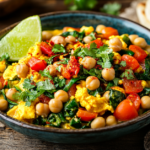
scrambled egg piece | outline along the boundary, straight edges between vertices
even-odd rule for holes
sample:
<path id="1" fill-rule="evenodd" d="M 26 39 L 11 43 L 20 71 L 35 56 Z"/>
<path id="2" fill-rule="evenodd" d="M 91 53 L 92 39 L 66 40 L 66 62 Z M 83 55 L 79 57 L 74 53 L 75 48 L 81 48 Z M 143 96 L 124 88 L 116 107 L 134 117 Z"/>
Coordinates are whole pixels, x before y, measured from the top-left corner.
<path id="1" fill-rule="evenodd" d="M 17 75 L 16 71 L 16 67 L 18 64 L 17 63 L 13 63 L 12 65 L 7 67 L 8 68 L 4 71 L 3 78 L 6 80 L 13 80 Z"/>
<path id="2" fill-rule="evenodd" d="M 121 60 L 121 55 L 119 53 L 113 52 L 114 56 L 113 55 L 113 60 L 114 64 L 120 64 Z"/>
<path id="3" fill-rule="evenodd" d="M 103 43 L 109 45 L 109 41 L 111 39 L 115 38 L 119 38 L 121 40 L 122 44 L 122 49 L 126 49 L 127 47 L 127 45 L 122 39 L 124 35 L 124 34 L 120 36 L 118 35 L 115 36 L 113 35 L 108 38 L 110 39 L 108 40 L 104 40 L 106 39 L 102 40 Z M 127 36 L 128 36 L 128 35 L 127 34 Z"/>
<path id="4" fill-rule="evenodd" d="M 100 97 L 100 95 L 99 94 L 95 95 L 97 96 L 95 97 L 91 95 L 89 95 L 87 90 L 85 81 L 81 81 L 79 85 L 76 86 L 77 90 L 75 95 L 75 99 L 79 102 L 80 102 L 81 106 L 86 108 L 86 110 L 93 112 L 100 113 L 101 115 L 105 113 L 106 110 L 108 110 L 112 112 L 112 113 L 114 112 L 113 107 L 108 104 L 108 102 L 105 97 Z"/>
<path id="5" fill-rule="evenodd" d="M 30 107 L 26 106 L 25 107 L 25 102 L 21 101 L 17 106 L 15 106 L 7 112 L 7 115 L 21 121 L 24 121 L 30 119 L 34 119 L 36 118 L 35 109 L 35 105 L 34 107 L 35 102 L 31 104 L 31 105 Z M 36 100 L 35 100 L 36 102 L 38 101 Z"/>
<path id="6" fill-rule="evenodd" d="M 77 42 L 74 46 L 74 50 L 75 50 L 80 47 L 84 47 L 84 44 L 80 43 L 82 42 Z"/>
<path id="7" fill-rule="evenodd" d="M 6 67 L 6 63 L 4 59 L 3 61 L 0 61 L 0 72 L 2 72 L 3 73 Z"/>
<path id="8" fill-rule="evenodd" d="M 85 35 L 87 35 L 94 31 L 94 27 L 90 26 L 89 27 L 85 26 L 82 26 L 80 30 L 80 32 L 85 31 Z"/>

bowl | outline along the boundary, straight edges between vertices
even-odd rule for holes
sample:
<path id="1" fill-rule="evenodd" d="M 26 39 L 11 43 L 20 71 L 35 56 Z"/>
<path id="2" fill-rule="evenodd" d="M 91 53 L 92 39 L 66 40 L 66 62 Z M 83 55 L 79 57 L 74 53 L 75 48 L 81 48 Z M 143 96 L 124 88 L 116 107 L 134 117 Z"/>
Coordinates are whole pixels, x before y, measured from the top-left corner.
<path id="1" fill-rule="evenodd" d="M 112 126 L 108 126 L 103 128 L 93 129 L 63 129 L 51 127 L 44 127 L 31 124 L 22 122 L 15 119 L 11 118 L 4 113 L 0 111 L 0 121 L 2 122 L 11 128 L 23 134 L 46 141 L 57 143 L 73 144 L 78 143 L 93 143 L 105 141 L 109 140 L 128 134 L 136 131 L 144 127 L 150 123 L 150 110 L 136 118 L 126 122 Z M 119 32 L 119 34 L 127 33 L 132 34 L 137 34 L 141 37 L 145 38 L 149 45 L 150 43 L 150 30 L 136 23 L 120 17 L 117 17 L 96 12 L 80 11 L 72 11 L 74 12 L 66 11 L 61 12 L 57 12 L 44 14 L 40 15 L 43 29 L 61 29 L 65 26 L 80 27 L 83 25 L 90 26 L 90 25 L 95 27 L 99 24 L 102 24 L 116 28 Z M 14 24 L 0 31 L 0 37 L 1 37 L 13 28 L 17 24 Z"/>

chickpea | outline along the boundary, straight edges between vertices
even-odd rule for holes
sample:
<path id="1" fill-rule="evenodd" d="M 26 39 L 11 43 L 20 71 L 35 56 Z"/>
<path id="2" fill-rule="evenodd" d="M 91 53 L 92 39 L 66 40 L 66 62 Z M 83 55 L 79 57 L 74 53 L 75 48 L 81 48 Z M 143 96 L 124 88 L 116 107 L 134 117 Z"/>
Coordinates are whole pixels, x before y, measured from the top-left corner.
<path id="1" fill-rule="evenodd" d="M 8 106 L 8 102 L 4 99 L 0 99 L 0 110 L 3 111 L 7 110 Z"/>
<path id="2" fill-rule="evenodd" d="M 107 26 L 102 25 L 98 25 L 96 28 L 96 32 L 98 33 L 102 33 L 102 30 Z"/>
<path id="3" fill-rule="evenodd" d="M 29 71 L 29 67 L 25 64 L 19 64 L 21 65 L 17 65 L 16 68 L 16 72 L 19 78 L 25 78 L 27 75 Z"/>
<path id="4" fill-rule="evenodd" d="M 111 115 L 107 117 L 106 120 L 106 124 L 107 126 L 116 125 L 117 124 L 117 120 L 116 120 L 115 116 Z"/>
<path id="5" fill-rule="evenodd" d="M 83 39 L 83 41 L 87 44 L 91 42 L 92 41 L 92 37 L 90 36 L 85 36 Z"/>
<path id="6" fill-rule="evenodd" d="M 89 70 L 95 67 L 96 63 L 96 60 L 93 58 L 89 56 L 88 56 L 84 57 L 85 58 L 81 61 L 81 65 L 83 65 L 83 67 L 87 69 L 88 70 Z"/>
<path id="7" fill-rule="evenodd" d="M 98 78 L 94 76 L 90 76 L 86 78 L 86 88 L 88 88 L 90 90 L 95 90 L 100 86 L 100 82 Z"/>
<path id="8" fill-rule="evenodd" d="M 72 44 L 76 42 L 76 38 L 74 36 L 70 36 L 70 35 L 65 38 L 66 43 L 68 43 Z"/>
<path id="9" fill-rule="evenodd" d="M 150 55 L 150 45 L 147 45 L 145 49 Z"/>
<path id="10" fill-rule="evenodd" d="M 109 95 L 110 91 L 106 91 L 103 95 L 103 97 L 105 97 L 108 102 L 109 100 Z"/>
<path id="11" fill-rule="evenodd" d="M 148 96 L 143 96 L 141 99 L 141 107 L 144 109 L 150 109 L 150 97 Z"/>
<path id="12" fill-rule="evenodd" d="M 91 127 L 92 129 L 96 128 L 100 128 L 105 126 L 105 119 L 102 117 L 98 117 L 94 119 L 91 123 Z"/>
<path id="13" fill-rule="evenodd" d="M 52 35 L 51 31 L 47 31 L 49 30 L 45 31 L 42 31 L 42 41 L 50 40 L 53 35 Z"/>
<path id="14" fill-rule="evenodd" d="M 51 41 L 55 44 L 62 44 L 64 47 L 66 44 L 65 38 L 59 35 L 56 36 L 53 36 L 51 39 Z"/>
<path id="15" fill-rule="evenodd" d="M 50 75 L 54 77 L 55 76 L 57 75 L 57 71 L 55 66 L 54 65 L 50 65 L 46 68 L 49 70 Z"/>
<path id="16" fill-rule="evenodd" d="M 142 48 L 145 48 L 147 45 L 147 43 L 144 38 L 138 37 L 134 40 L 133 44 Z"/>
<path id="17" fill-rule="evenodd" d="M 58 100 L 63 102 L 67 102 L 69 99 L 68 93 L 62 90 L 58 90 L 54 95 L 54 98 Z"/>
<path id="18" fill-rule="evenodd" d="M 50 111 L 54 113 L 58 113 L 62 110 L 63 106 L 63 105 L 62 101 L 55 99 L 51 99 L 49 103 L 49 107 Z"/>
<path id="19" fill-rule="evenodd" d="M 11 100 L 14 101 L 16 100 L 13 98 L 13 96 L 14 94 L 18 92 L 17 91 L 15 88 L 13 88 L 9 89 L 6 93 L 6 97 Z"/>
<path id="20" fill-rule="evenodd" d="M 122 43 L 119 38 L 112 38 L 114 39 L 110 39 L 109 42 L 109 46 L 112 50 L 113 49 L 114 52 L 117 52 L 121 50 L 122 48 Z"/>
<path id="21" fill-rule="evenodd" d="M 36 106 L 36 114 L 43 117 L 47 117 L 50 112 L 49 105 L 47 104 L 42 103 L 38 103 Z"/>
<path id="22" fill-rule="evenodd" d="M 115 77 L 115 70 L 112 68 L 104 68 L 102 71 L 102 76 L 106 81 L 110 81 L 114 79 Z"/>
<path id="23" fill-rule="evenodd" d="M 129 35 L 129 38 L 133 45 L 135 39 L 139 37 L 138 35 L 134 34 L 133 35 Z"/>

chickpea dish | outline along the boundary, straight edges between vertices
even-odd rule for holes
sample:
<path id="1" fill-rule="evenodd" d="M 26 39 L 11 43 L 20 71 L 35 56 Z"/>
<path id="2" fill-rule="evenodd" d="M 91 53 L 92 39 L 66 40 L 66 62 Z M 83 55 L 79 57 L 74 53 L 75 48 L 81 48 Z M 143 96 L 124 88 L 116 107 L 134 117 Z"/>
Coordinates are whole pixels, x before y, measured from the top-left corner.
<path id="1" fill-rule="evenodd" d="M 119 123 L 133 119 L 144 113 L 150 109 L 150 63 L 149 46 L 145 40 L 145 39 L 136 35 L 130 35 L 126 34 L 120 35 L 116 29 L 102 25 L 97 25 L 96 30 L 91 26 L 82 26 L 81 28 L 65 27 L 61 30 L 52 31 L 48 30 L 42 32 L 42 42 L 35 43 L 35 45 L 29 49 L 26 57 L 22 58 L 17 62 L 10 62 L 8 54 L 4 54 L 0 59 L 0 71 L 1 75 L 0 80 L 0 89 L 1 93 L 0 98 L 0 110 L 6 112 L 7 115 L 18 120 L 38 125 L 49 127 L 57 127 L 67 129 L 101 128 L 102 127 L 115 125 Z"/>

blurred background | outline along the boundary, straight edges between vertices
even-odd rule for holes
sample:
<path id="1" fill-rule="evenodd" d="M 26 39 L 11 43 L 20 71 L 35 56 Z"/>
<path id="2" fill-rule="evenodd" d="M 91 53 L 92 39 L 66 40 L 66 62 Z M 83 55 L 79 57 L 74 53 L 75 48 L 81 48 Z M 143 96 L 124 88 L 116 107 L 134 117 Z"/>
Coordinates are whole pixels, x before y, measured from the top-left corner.
<path id="1" fill-rule="evenodd" d="M 139 22 L 139 19 L 136 12 L 137 6 L 142 0 L 93 0 L 0 0 L 0 30 L 8 26 L 25 18 L 32 15 L 40 14 L 49 12 L 67 10 L 88 10 L 92 11 L 103 12 L 108 14 L 117 15 L 130 19 L 134 21 Z"/>

